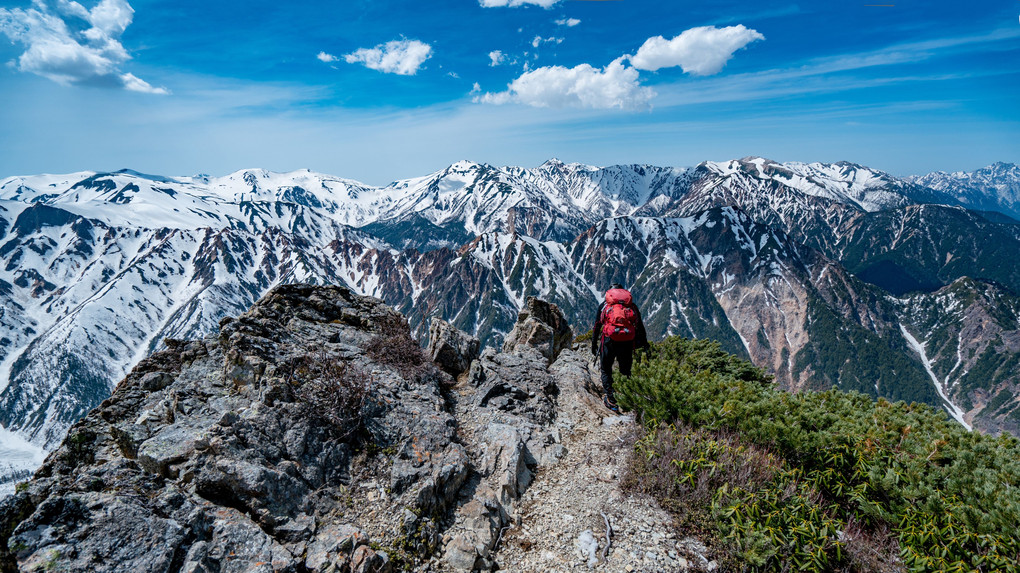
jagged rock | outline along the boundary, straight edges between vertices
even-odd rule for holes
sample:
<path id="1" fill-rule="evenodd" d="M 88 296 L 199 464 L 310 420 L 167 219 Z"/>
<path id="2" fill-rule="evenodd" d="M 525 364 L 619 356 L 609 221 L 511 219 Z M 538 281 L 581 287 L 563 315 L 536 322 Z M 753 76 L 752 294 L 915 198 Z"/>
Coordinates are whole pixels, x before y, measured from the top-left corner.
<path id="1" fill-rule="evenodd" d="M 430 323 L 429 332 L 429 344 L 426 352 L 428 356 L 449 374 L 456 376 L 468 370 L 472 361 L 479 356 L 480 343 L 478 339 L 464 332 L 457 329 L 447 322 L 437 318 L 433 318 Z"/>
<path id="2" fill-rule="evenodd" d="M 556 324 L 558 320 L 549 317 L 559 312 L 556 308 L 536 299 L 529 302 L 530 311 L 521 313 L 520 320 L 514 330 L 517 335 L 511 352 L 500 353 L 488 348 L 472 364 L 463 381 L 455 410 L 472 430 L 469 452 L 479 475 L 479 481 L 470 500 L 459 508 L 444 555 L 447 564 L 457 570 L 488 570 L 497 566 L 493 553 L 504 532 L 512 522 L 519 498 L 533 481 L 536 470 L 541 466 L 552 464 L 564 454 L 559 428 L 554 426 L 560 389 L 558 382 L 550 373 L 548 365 L 551 354 L 545 353 L 528 338 L 544 330 L 552 335 L 553 329 L 535 317 L 542 317 Z"/>
<path id="3" fill-rule="evenodd" d="M 557 305 L 546 302 L 535 297 L 528 297 L 525 308 L 519 312 L 517 322 L 503 343 L 503 352 L 512 353 L 528 347 L 537 348 L 550 364 L 563 349 L 568 347 L 573 342 L 573 333 L 564 315 Z"/>
<path id="4" fill-rule="evenodd" d="M 164 571 L 176 560 L 185 571 L 326 571 L 385 570 L 393 565 L 384 552 L 367 548 L 351 555 L 371 538 L 382 546 L 400 544 L 426 549 L 436 547 L 437 530 L 427 518 L 408 533 L 398 520 L 405 508 L 424 516 L 442 514 L 455 499 L 468 474 L 470 459 L 454 440 L 455 420 L 447 411 L 441 388 L 450 378 L 423 358 L 394 357 L 388 348 L 415 348 L 402 317 L 378 300 L 359 296 L 344 288 L 289 285 L 274 288 L 246 314 L 223 321 L 219 336 L 197 343 L 177 344 L 141 364 L 119 384 L 112 397 L 74 426 L 60 448 L 51 455 L 27 488 L 5 501 L 0 536 L 0 569 L 46 566 L 69 571 Z M 349 418 L 338 417 L 327 392 L 312 402 L 309 387 L 360 389 L 363 384 L 364 399 Z M 180 372 L 168 374 L 167 365 L 182 364 Z"/>
<path id="5" fill-rule="evenodd" d="M 151 372 L 143 377 L 140 383 L 145 390 L 152 391 L 156 391 L 161 390 L 167 386 L 173 381 L 173 377 L 171 374 L 164 372 Z"/>
<path id="6" fill-rule="evenodd" d="M 516 427 L 503 424 L 492 423 L 486 428 L 482 438 L 483 442 L 483 453 L 479 469 L 483 476 L 493 476 L 499 485 L 498 500 L 505 505 L 519 497 L 531 482 L 533 474 L 527 466 L 528 454 L 522 432 Z"/>
<path id="7" fill-rule="evenodd" d="M 320 530 L 313 541 L 308 546 L 304 564 L 307 569 L 314 571 L 321 571 L 326 570 L 328 566 L 336 561 L 341 554 L 350 555 L 355 546 L 362 540 L 366 538 L 365 534 L 358 528 L 347 524 L 329 524 Z"/>
<path id="8" fill-rule="evenodd" d="M 365 545 L 357 547 L 351 559 L 350 567 L 351 573 L 390 573 L 392 570 L 392 566 L 386 553 L 381 551 L 376 551 Z"/>
<path id="9" fill-rule="evenodd" d="M 476 549 L 476 544 L 474 538 L 467 534 L 462 534 L 454 538 L 446 547 L 445 559 L 448 564 L 456 570 L 463 571 L 471 571 L 477 569 L 476 564 L 480 558 Z"/>
<path id="10" fill-rule="evenodd" d="M 456 382 L 423 355 L 403 356 L 418 351 L 402 318 L 380 302 L 337 287 L 290 285 L 276 288 L 245 314 L 223 321 L 219 337 L 175 345 L 145 361 L 119 384 L 113 396 L 79 422 L 28 485 L 0 503 L 0 570 L 245 572 L 282 571 L 325 573 L 386 572 L 399 567 L 432 572 L 488 570 L 537 571 L 577 558 L 572 542 L 583 528 L 548 542 L 549 532 L 566 532 L 564 521 L 576 509 L 593 513 L 627 501 L 617 487 L 621 466 L 592 467 L 627 459 L 632 421 L 602 426 L 604 411 L 592 393 L 594 373 L 583 354 L 565 348 L 553 362 L 523 335 L 509 354 L 487 349 Z M 541 550 L 529 553 L 518 537 L 535 515 L 537 490 L 550 491 L 550 484 L 535 487 L 572 453 L 571 474 L 556 483 L 584 478 L 584 489 L 571 489 L 572 499 L 553 499 L 557 522 L 543 524 L 528 543 L 542 543 Z M 620 528 L 625 548 L 642 551 L 652 570 L 676 570 L 677 559 L 647 558 L 648 543 L 677 551 L 679 545 L 658 539 L 643 522 L 639 529 Z M 322 387 L 364 392 L 347 417 L 336 406 L 346 394 L 323 394 Z M 523 313 L 516 332 L 540 331 L 535 314 Z M 649 514 L 647 499 L 612 517 Z M 583 435 L 601 436 L 605 442 L 578 443 Z M 604 564 L 611 573 L 622 571 L 621 560 Z M 652 523 L 664 530 L 661 509 Z M 556 309 L 538 301 L 531 308 Z"/>
<path id="11" fill-rule="evenodd" d="M 534 347 L 522 347 L 514 354 L 498 353 L 493 349 L 486 349 L 481 358 L 473 363 L 467 376 L 469 383 L 477 388 L 473 395 L 477 407 L 506 413 L 513 420 L 517 415 L 537 424 L 546 424 L 552 419 L 555 409 L 555 398 L 559 391 L 557 384 L 546 369 L 544 356 Z"/>
<path id="12" fill-rule="evenodd" d="M 210 434 L 209 429 L 206 425 L 209 420 L 184 418 L 178 423 L 163 427 L 154 435 L 143 442 L 137 449 L 137 457 L 139 465 L 148 472 L 171 478 L 176 477 L 171 469 L 171 465 L 187 460 L 198 449 L 203 449 L 209 446 Z"/>

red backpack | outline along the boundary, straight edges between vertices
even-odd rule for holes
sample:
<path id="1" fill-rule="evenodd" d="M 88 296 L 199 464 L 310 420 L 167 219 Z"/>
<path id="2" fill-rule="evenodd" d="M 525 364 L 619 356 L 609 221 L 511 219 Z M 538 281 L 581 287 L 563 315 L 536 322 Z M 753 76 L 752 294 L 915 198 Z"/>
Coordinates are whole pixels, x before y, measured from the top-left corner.
<path id="1" fill-rule="evenodd" d="M 602 313 L 601 320 L 603 324 L 602 335 L 614 341 L 633 341 L 636 336 L 637 321 L 631 295 L 626 289 L 611 289 L 605 294 L 606 305 Z"/>

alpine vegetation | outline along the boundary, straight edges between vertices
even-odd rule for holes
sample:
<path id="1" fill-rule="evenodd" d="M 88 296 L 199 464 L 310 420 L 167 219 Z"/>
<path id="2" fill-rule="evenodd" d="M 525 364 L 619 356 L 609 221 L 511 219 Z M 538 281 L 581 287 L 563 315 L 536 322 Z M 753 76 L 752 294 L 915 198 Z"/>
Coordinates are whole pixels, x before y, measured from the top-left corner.
<path id="1" fill-rule="evenodd" d="M 645 434 L 637 441 L 628 485 L 650 494 L 676 515 L 680 526 L 705 533 L 725 562 L 723 570 L 778 571 L 994 571 L 1020 571 L 1020 540 L 1015 529 L 1020 517 L 1020 441 L 1005 434 L 997 438 L 968 431 L 928 405 L 884 400 L 834 389 L 821 392 L 788 393 L 775 388 L 771 377 L 751 364 L 721 351 L 717 343 L 671 338 L 654 346 L 616 386 L 620 406 L 633 409 L 644 422 Z"/>

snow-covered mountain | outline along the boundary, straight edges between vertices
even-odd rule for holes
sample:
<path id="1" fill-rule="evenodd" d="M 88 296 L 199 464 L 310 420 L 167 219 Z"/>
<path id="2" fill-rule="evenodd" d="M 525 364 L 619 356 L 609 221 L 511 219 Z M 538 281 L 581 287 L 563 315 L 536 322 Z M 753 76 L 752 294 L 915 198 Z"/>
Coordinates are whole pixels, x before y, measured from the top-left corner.
<path id="1" fill-rule="evenodd" d="M 895 300 L 879 287 L 936 290 L 965 276 L 993 281 L 1020 293 L 1020 278 L 1012 262 L 1020 252 L 1020 228 L 963 209 L 946 192 L 853 164 L 780 164 L 756 157 L 682 168 L 631 165 L 600 168 L 551 160 L 536 168 L 498 167 L 462 161 L 434 174 L 377 187 L 305 170 L 282 174 L 253 169 L 218 177 L 161 177 L 129 171 L 10 177 L 0 183 L 0 424 L 44 449 L 58 442 L 69 424 L 104 399 L 131 366 L 170 339 L 191 338 L 216 330 L 219 318 L 241 312 L 277 283 L 297 281 L 343 284 L 393 304 L 423 336 L 430 317 L 439 316 L 493 344 L 508 331 L 527 296 L 536 294 L 559 304 L 580 331 L 588 328 L 602 290 L 614 279 L 633 286 L 652 335 L 678 334 L 713 338 L 771 370 L 787 388 L 840 386 L 877 395 L 942 404 L 983 428 L 1013 427 L 982 417 L 986 401 L 966 397 L 988 390 L 972 377 L 965 386 L 971 394 L 940 396 L 924 360 L 942 360 L 934 350 L 923 360 L 902 330 L 923 341 L 931 337 L 913 317 L 917 306 Z M 37 462 L 39 452 L 7 439 L 18 460 L 6 473 L 11 476 Z M 1020 375 L 1007 372 L 994 383 L 1020 388 Z M 997 402 L 996 417 L 1018 416 Z M 998 335 L 1012 336 L 1008 320 Z"/>
<path id="2" fill-rule="evenodd" d="M 907 178 L 912 182 L 937 191 L 956 199 L 963 205 L 971 209 L 996 212 L 1006 215 L 1020 222 L 1020 165 L 999 162 L 972 172 L 938 172 Z"/>

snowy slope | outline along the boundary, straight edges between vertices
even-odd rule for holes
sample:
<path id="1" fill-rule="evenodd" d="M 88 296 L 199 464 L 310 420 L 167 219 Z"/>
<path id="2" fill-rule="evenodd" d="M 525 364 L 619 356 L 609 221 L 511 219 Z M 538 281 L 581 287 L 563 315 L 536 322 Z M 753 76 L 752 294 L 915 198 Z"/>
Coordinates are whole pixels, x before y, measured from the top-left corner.
<path id="1" fill-rule="evenodd" d="M 104 398 L 129 368 L 169 338 L 195 338 L 215 330 L 220 317 L 241 312 L 276 283 L 296 281 L 342 284 L 395 305 L 422 334 L 431 316 L 441 316 L 493 343 L 501 339 L 529 294 L 550 298 L 565 309 L 577 326 L 585 327 L 603 289 L 614 278 L 634 286 L 655 333 L 714 337 L 799 387 L 822 371 L 796 359 L 825 351 L 812 345 L 805 323 L 814 319 L 807 306 L 820 303 L 852 337 L 833 342 L 870 348 L 893 331 L 897 356 L 910 354 L 887 308 L 833 259 L 866 215 L 896 212 L 939 193 L 855 164 L 780 164 L 756 157 L 683 169 L 635 165 L 596 167 L 551 160 L 535 168 L 497 167 L 463 161 L 431 174 L 378 187 L 304 170 L 284 174 L 249 168 L 221 177 L 166 177 L 129 171 L 10 177 L 0 183 L 0 424 L 40 447 L 56 444 L 70 423 Z M 858 387 L 862 374 L 832 368 L 824 374 L 831 383 Z M 21 444 L 18 459 L 31 461 L 38 452 Z"/>
<path id="2" fill-rule="evenodd" d="M 935 190 L 955 198 L 968 208 L 1002 213 L 1020 222 L 1020 165 L 1000 162 L 972 172 L 938 172 L 907 178 L 912 182 Z"/>

